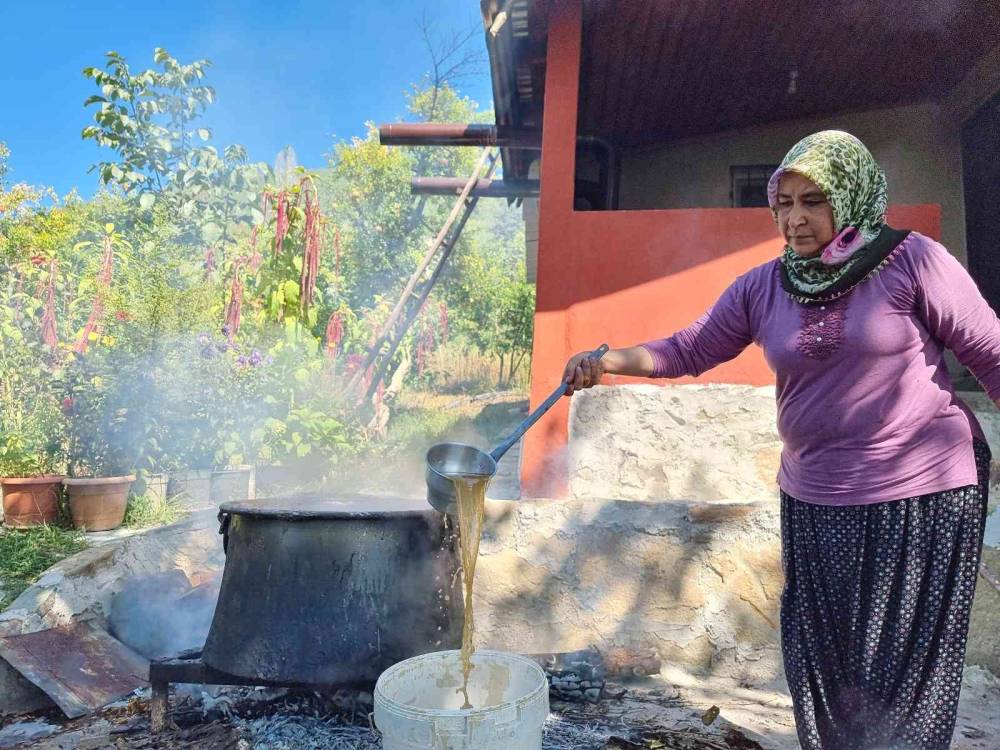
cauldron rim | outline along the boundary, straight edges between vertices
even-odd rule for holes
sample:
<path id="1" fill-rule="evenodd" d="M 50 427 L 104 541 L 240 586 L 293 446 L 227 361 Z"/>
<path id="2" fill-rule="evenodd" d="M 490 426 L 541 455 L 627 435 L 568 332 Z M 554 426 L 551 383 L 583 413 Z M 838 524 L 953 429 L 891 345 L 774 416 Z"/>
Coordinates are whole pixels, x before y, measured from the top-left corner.
<path id="1" fill-rule="evenodd" d="M 220 507 L 220 514 L 286 520 L 335 519 L 368 519 L 384 517 L 398 518 L 409 516 L 439 517 L 439 513 L 429 506 L 424 498 L 420 498 L 352 493 L 348 494 L 313 494 L 267 497 L 250 500 L 224 502 Z"/>

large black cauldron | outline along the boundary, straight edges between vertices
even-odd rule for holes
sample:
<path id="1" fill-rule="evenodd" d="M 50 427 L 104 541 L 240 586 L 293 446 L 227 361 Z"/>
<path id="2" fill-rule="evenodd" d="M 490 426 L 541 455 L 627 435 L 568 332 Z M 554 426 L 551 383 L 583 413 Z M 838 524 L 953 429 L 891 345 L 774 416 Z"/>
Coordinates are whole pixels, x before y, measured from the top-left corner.
<path id="1" fill-rule="evenodd" d="M 203 655 L 204 664 L 226 673 L 271 684 L 347 685 L 373 683 L 384 669 L 401 660 L 435 650 L 458 648 L 461 642 L 462 602 L 457 573 L 459 563 L 452 533 L 445 526 L 445 517 L 428 507 L 424 500 L 405 500 L 368 496 L 302 497 L 227 503 L 221 506 L 220 517 L 227 555 L 220 595 Z"/>

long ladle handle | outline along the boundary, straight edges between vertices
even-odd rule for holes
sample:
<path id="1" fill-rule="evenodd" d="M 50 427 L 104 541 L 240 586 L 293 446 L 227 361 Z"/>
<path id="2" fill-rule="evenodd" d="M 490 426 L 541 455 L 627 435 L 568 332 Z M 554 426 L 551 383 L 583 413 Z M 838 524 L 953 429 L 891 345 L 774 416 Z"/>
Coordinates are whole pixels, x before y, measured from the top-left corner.
<path id="1" fill-rule="evenodd" d="M 569 385 L 564 382 L 533 412 L 516 428 L 514 432 L 499 445 L 490 452 L 490 456 L 497 461 L 519 440 L 532 425 L 564 395 Z M 609 349 L 608 344 L 603 344 L 588 355 L 598 360 L 602 358 Z"/>

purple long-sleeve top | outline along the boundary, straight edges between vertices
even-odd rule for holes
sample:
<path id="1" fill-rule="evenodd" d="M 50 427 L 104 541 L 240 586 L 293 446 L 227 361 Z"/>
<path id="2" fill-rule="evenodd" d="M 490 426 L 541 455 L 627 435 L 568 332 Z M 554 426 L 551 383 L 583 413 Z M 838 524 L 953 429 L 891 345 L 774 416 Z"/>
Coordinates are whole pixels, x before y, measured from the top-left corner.
<path id="1" fill-rule="evenodd" d="M 820 305 L 802 305 L 783 291 L 777 259 L 754 268 L 737 279 L 704 316 L 671 337 L 643 344 L 655 361 L 654 377 L 696 376 L 736 356 L 751 343 L 759 344 L 776 378 L 777 424 L 783 446 L 777 484 L 787 493 L 800 500 L 827 505 L 867 504 L 922 495 L 974 484 L 977 478 L 971 442 L 983 433 L 974 415 L 955 394 L 943 356 L 946 346 L 977 378 L 994 401 L 1000 400 L 1000 323 L 964 268 L 938 243 L 913 231 L 893 252 L 887 265 L 840 300 Z"/>

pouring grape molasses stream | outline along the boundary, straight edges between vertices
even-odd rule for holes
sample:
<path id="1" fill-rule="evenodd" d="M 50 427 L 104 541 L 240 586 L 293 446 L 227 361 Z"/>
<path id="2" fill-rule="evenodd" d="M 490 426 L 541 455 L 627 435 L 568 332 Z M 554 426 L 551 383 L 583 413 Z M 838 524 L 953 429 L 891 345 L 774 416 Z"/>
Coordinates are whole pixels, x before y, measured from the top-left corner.
<path id="1" fill-rule="evenodd" d="M 458 517 L 465 596 L 463 636 L 461 654 L 463 677 L 462 691 L 464 698 L 463 709 L 473 709 L 468 696 L 468 682 L 472 667 L 471 659 L 474 651 L 474 631 L 472 593 L 484 514 L 486 487 L 496 472 L 498 461 L 551 406 L 566 393 L 569 384 L 564 382 L 498 446 L 488 454 L 472 446 L 456 443 L 444 443 L 433 446 L 427 453 L 426 478 L 428 490 L 428 502 L 439 511 Z M 592 353 L 592 357 L 599 359 L 609 350 L 605 343 Z"/>

